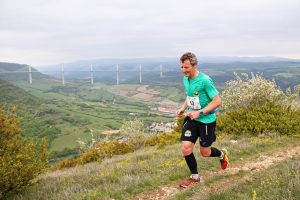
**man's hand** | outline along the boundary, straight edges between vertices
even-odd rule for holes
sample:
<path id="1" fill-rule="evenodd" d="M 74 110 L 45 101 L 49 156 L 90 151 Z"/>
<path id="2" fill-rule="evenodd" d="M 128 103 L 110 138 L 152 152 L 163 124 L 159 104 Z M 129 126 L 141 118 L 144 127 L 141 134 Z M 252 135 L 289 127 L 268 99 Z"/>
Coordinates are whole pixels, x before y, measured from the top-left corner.
<path id="1" fill-rule="evenodd" d="M 199 117 L 200 115 L 199 111 L 194 111 L 190 112 L 186 115 L 189 116 L 191 120 L 193 120 Z"/>
<path id="2" fill-rule="evenodd" d="M 176 113 L 177 118 L 178 117 L 182 116 L 185 110 L 181 108 L 182 109 L 177 110 Z"/>

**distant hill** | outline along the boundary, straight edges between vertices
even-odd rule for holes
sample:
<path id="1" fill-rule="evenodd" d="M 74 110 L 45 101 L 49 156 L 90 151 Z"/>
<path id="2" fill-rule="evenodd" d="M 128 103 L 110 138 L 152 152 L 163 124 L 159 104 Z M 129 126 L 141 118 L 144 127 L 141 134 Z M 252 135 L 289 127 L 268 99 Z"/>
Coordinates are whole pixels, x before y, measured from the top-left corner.
<path id="1" fill-rule="evenodd" d="M 4 106 L 4 107 L 9 109 L 16 105 L 17 109 L 17 112 L 18 116 L 22 119 L 21 123 L 22 129 L 23 127 L 24 121 L 28 121 L 33 122 L 32 120 L 34 115 L 39 108 L 40 106 L 43 102 L 44 101 L 32 95 L 23 89 L 18 87 L 7 81 L 1 80 L 0 81 L 0 106 Z M 25 129 L 25 134 L 27 134 Z"/>
<path id="2" fill-rule="evenodd" d="M 243 62 L 256 63 L 275 62 L 300 62 L 300 59 L 294 59 L 278 57 L 273 56 L 255 57 L 242 57 L 226 56 L 222 56 L 220 57 L 200 57 L 200 63 L 226 63 Z"/>
<path id="3" fill-rule="evenodd" d="M 106 59 L 95 59 L 83 60 L 67 63 L 63 63 L 55 65 L 49 65 L 36 67 L 41 71 L 46 71 L 61 70 L 63 64 L 65 70 L 90 70 L 90 65 L 93 65 L 93 67 L 102 67 L 108 70 L 117 66 L 115 65 L 138 67 L 140 64 L 146 67 L 151 65 L 151 68 L 155 67 L 159 68 L 159 65 L 163 65 L 164 67 L 173 66 L 178 66 L 179 62 L 179 58 L 175 57 L 158 57 L 154 58 L 135 58 L 121 59 L 117 58 L 113 59 L 114 58 Z M 272 56 L 260 57 L 233 57 L 228 56 L 212 57 L 199 56 L 198 60 L 199 60 L 200 65 L 208 63 L 227 63 L 244 62 L 248 63 L 249 62 L 255 63 L 274 62 L 300 62 L 300 59 L 293 59 L 277 57 Z"/>
<path id="4" fill-rule="evenodd" d="M 9 106 L 17 105 L 23 109 L 20 110 L 22 110 L 26 107 L 27 109 L 30 105 L 34 105 L 35 106 L 40 104 L 40 101 L 34 96 L 30 94 L 24 90 L 6 81 L 2 80 L 0 80 L 0 95 L 1 93 L 0 100 L 0 104 L 5 104 Z"/>
<path id="5" fill-rule="evenodd" d="M 116 76 L 117 64 L 119 67 L 119 73 L 120 83 L 134 84 L 139 83 L 140 79 L 139 75 L 140 64 L 142 68 L 142 82 L 146 84 L 167 84 L 181 83 L 182 77 L 179 64 L 179 58 L 171 57 L 162 57 L 160 58 L 143 58 L 121 59 L 100 59 L 84 60 L 63 64 L 64 72 L 64 78 L 67 80 L 75 80 L 85 82 L 90 82 L 91 72 L 91 64 L 93 67 L 93 72 L 94 82 L 100 82 L 110 84 L 117 84 Z M 250 72 L 259 73 L 263 73 L 266 78 L 275 80 L 280 87 L 284 89 L 289 86 L 293 86 L 299 84 L 300 76 L 300 60 L 276 57 L 269 56 L 267 57 L 221 57 L 199 57 L 199 69 L 209 75 L 220 85 L 224 84 L 227 81 L 234 79 L 233 72 L 244 73 L 250 74 Z M 0 63 L 0 79 L 9 81 L 22 80 L 28 80 L 28 65 L 11 63 Z M 32 79 L 51 78 L 61 79 L 62 75 L 62 65 L 53 65 L 49 66 L 38 67 L 39 71 L 32 67 Z M 159 75 L 162 68 L 162 77 Z"/>
<path id="6" fill-rule="evenodd" d="M 94 72 L 93 74 L 95 82 L 101 82 L 111 84 L 116 84 L 116 77 L 117 63 L 119 67 L 119 71 L 120 83 L 125 83 L 132 84 L 139 83 L 140 78 L 139 76 L 140 64 L 142 67 L 142 81 L 146 84 L 166 84 L 181 83 L 182 77 L 179 64 L 179 58 L 169 58 L 147 58 L 125 59 L 102 59 L 86 60 L 63 64 L 64 70 L 64 75 L 66 79 L 71 79 L 80 81 L 89 82 L 91 77 L 90 68 L 92 64 Z M 279 86 L 284 89 L 289 86 L 293 87 L 295 85 L 299 84 L 300 76 L 300 60 L 275 57 L 270 56 L 268 57 L 199 57 L 199 69 L 212 77 L 217 83 L 222 85 L 227 81 L 234 79 L 233 72 L 244 73 L 263 73 L 266 78 L 271 79 L 275 79 Z M 54 65 L 50 66 L 39 67 L 39 70 L 46 74 L 51 75 L 59 79 L 61 78 L 62 65 Z M 162 71 L 163 77 L 160 76 L 160 66 L 162 66 Z"/>
<path id="7" fill-rule="evenodd" d="M 28 68 L 29 66 L 25 64 L 9 63 L 4 62 L 0 62 L 0 72 L 7 72 L 22 71 L 27 71 L 28 73 Z M 37 71 L 34 69 L 31 70 L 34 71 L 34 70 Z"/>
<path id="8" fill-rule="evenodd" d="M 48 102 L 44 100 L 32 95 L 28 92 L 23 89 L 18 87 L 7 81 L 0 80 L 0 106 L 2 106 L 6 109 L 11 109 L 13 105 L 17 107 L 17 114 L 20 119 L 20 127 L 22 131 L 22 135 L 28 138 L 32 139 L 34 138 L 37 143 L 41 138 L 45 137 L 49 146 L 61 131 L 54 125 L 49 125 L 49 119 L 56 119 L 56 112 L 55 108 L 51 108 L 47 107 Z"/>
<path id="9" fill-rule="evenodd" d="M 29 76 L 29 65 L 24 64 L 10 63 L 4 62 L 0 62 L 0 79 L 9 81 L 24 80 L 28 80 Z M 49 78 L 49 76 L 41 73 L 36 69 L 32 67 L 31 66 L 32 78 L 37 79 L 45 78 Z"/>

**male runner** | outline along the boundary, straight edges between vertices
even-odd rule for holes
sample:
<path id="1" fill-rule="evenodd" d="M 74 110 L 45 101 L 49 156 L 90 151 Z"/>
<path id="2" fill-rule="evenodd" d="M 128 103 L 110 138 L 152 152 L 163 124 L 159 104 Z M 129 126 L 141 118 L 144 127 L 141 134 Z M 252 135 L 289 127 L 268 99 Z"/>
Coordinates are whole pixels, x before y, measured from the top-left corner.
<path id="1" fill-rule="evenodd" d="M 221 169 L 226 169 L 229 163 L 226 149 L 220 150 L 211 146 L 216 139 L 215 131 L 216 123 L 216 115 L 214 111 L 222 104 L 216 88 L 211 78 L 207 75 L 197 70 L 198 63 L 197 58 L 194 53 L 188 52 L 181 56 L 180 60 L 181 62 L 181 70 L 184 75 L 183 82 L 186 92 L 187 97 L 180 109 L 175 112 L 178 117 L 182 115 L 188 107 L 186 118 L 183 123 L 181 139 L 181 151 L 192 174 L 190 179 L 184 181 L 179 185 L 182 187 L 187 187 L 192 184 L 200 181 L 200 177 L 197 168 L 197 163 L 193 151 L 196 141 L 199 137 L 200 149 L 199 153 L 204 157 L 220 157 Z"/>

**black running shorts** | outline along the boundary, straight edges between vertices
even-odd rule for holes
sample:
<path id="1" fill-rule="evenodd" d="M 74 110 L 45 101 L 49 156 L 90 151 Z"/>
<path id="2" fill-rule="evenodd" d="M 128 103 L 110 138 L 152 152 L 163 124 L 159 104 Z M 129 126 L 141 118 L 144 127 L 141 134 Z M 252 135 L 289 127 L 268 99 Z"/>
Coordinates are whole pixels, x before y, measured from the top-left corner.
<path id="1" fill-rule="evenodd" d="M 182 129 L 181 141 L 190 141 L 195 144 L 198 138 L 199 137 L 200 137 L 199 141 L 201 146 L 204 147 L 210 147 L 215 140 L 216 142 L 216 137 L 215 132 L 216 122 L 209 123 L 207 124 L 194 120 L 192 120 L 188 117 L 187 116 L 184 120 L 183 124 Z"/>

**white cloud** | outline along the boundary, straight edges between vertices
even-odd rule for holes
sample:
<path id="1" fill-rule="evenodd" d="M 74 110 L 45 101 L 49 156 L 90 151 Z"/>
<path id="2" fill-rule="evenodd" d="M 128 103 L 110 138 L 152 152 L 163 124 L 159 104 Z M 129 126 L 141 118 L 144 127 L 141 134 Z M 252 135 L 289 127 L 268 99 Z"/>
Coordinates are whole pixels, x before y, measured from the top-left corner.
<path id="1" fill-rule="evenodd" d="M 184 1 L 176 0 L 154 0 L 150 1 L 124 0 L 114 0 L 106 1 L 90 0 L 86 1 L 82 0 L 43 1 L 39 0 L 0 0 L 0 61 L 7 61 L 25 63 L 35 65 L 57 63 L 82 59 L 112 57 L 142 57 L 165 56 L 177 56 L 188 49 L 202 55 L 254 55 L 263 56 L 268 55 L 300 57 L 300 41 L 298 36 L 300 32 L 300 14 L 297 10 L 300 6 L 300 2 L 295 0 L 275 0 L 271 1 L 255 0 L 248 1 L 228 0 L 188 0 Z"/>

